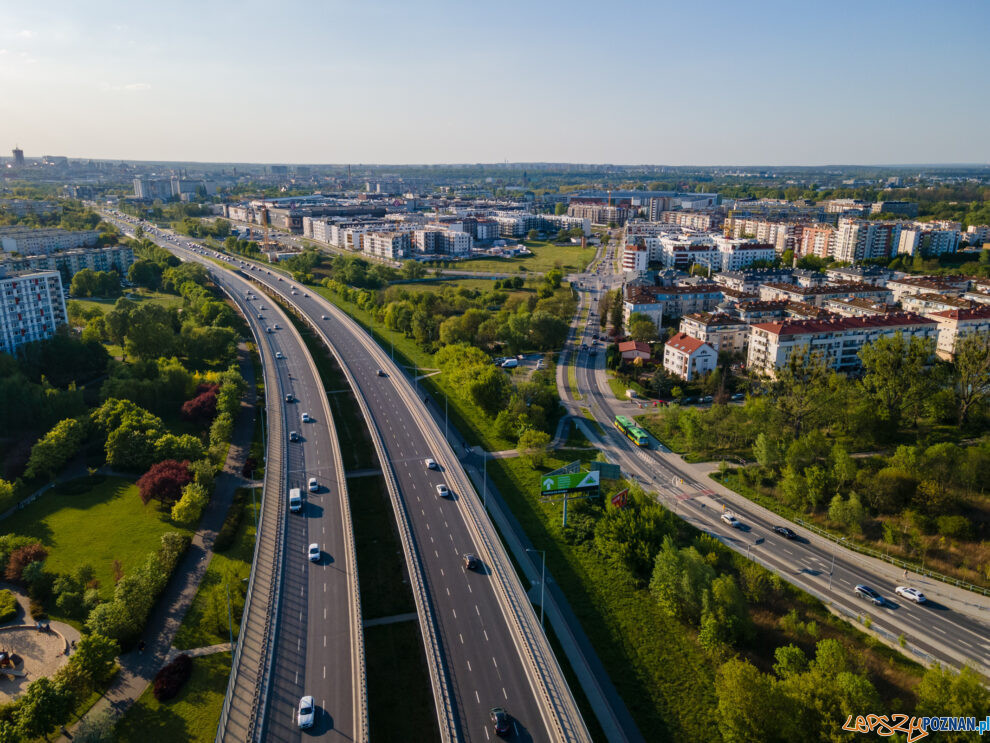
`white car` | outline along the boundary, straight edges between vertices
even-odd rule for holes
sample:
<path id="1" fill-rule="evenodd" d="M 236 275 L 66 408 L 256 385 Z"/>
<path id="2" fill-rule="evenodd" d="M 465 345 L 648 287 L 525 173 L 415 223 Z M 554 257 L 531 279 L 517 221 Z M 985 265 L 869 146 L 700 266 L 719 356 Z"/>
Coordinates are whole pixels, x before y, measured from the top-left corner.
<path id="1" fill-rule="evenodd" d="M 439 496 L 444 497 L 448 496 L 450 491 L 445 484 L 438 484 L 436 487 L 436 491 Z"/>
<path id="2" fill-rule="evenodd" d="M 899 586 L 894 589 L 896 594 L 914 602 L 919 604 L 927 602 L 927 600 L 924 594 L 916 588 L 904 586 Z"/>
<path id="3" fill-rule="evenodd" d="M 282 352 L 278 351 L 275 355 L 276 359 L 284 359 L 284 354 L 283 356 Z"/>
<path id="4" fill-rule="evenodd" d="M 327 320 L 329 319 L 327 315 L 326 314 L 324 314 L 320 316 L 322 320 Z"/>
<path id="5" fill-rule="evenodd" d="M 310 492 L 315 492 L 319 490 L 319 485 L 317 480 L 314 476 L 308 480 L 308 488 Z"/>
<path id="6" fill-rule="evenodd" d="M 437 465 L 436 461 L 431 458 L 427 458 L 424 463 L 427 469 L 437 469 Z"/>
<path id="7" fill-rule="evenodd" d="M 720 517 L 722 521 L 728 525 L 733 528 L 741 528 L 742 523 L 733 513 L 729 512 L 725 512 Z"/>
<path id="8" fill-rule="evenodd" d="M 317 543 L 311 543 L 308 548 L 308 559 L 313 562 L 319 562 L 321 558 L 321 549 Z"/>
<path id="9" fill-rule="evenodd" d="M 315 720 L 315 710 L 314 701 L 312 696 L 305 696 L 300 699 L 297 715 L 298 728 L 307 729 L 313 727 Z"/>
<path id="10" fill-rule="evenodd" d="M 307 423 L 312 422 L 312 418 L 307 412 L 303 412 L 301 418 L 303 423 Z"/>

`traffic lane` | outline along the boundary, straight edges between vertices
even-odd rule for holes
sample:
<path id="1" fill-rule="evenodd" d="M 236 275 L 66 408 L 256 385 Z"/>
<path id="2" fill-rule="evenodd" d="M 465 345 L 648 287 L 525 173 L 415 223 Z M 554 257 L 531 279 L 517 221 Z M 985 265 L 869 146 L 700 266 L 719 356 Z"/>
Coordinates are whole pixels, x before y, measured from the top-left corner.
<path id="1" fill-rule="evenodd" d="M 944 657 L 945 653 L 931 646 L 923 639 L 931 630 L 945 638 L 953 638 L 967 648 L 975 661 L 986 654 L 990 647 L 985 640 L 985 628 L 977 621 L 962 613 L 954 613 L 949 616 L 925 614 L 930 611 L 939 611 L 949 615 L 952 610 L 940 604 L 931 607 L 890 599 L 886 607 L 886 614 L 879 617 L 882 626 L 885 616 L 889 626 L 893 625 L 898 629 L 910 629 L 920 633 L 920 637 L 912 639 L 915 644 L 936 656 Z M 814 585 L 816 590 L 844 603 L 845 595 L 834 589 L 830 592 L 827 587 L 827 572 L 831 559 L 831 552 L 827 547 L 812 540 L 804 540 L 786 549 L 800 551 L 793 556 L 794 562 L 803 564 L 793 574 L 814 577 L 822 574 L 818 566 L 826 567 L 822 586 Z M 856 583 L 866 583 L 879 590 L 886 590 L 889 597 L 896 596 L 890 581 L 874 578 L 853 560 L 840 555 L 836 559 L 835 585 L 847 583 L 850 591 Z M 633 461 L 649 455 L 653 465 L 661 470 L 666 477 L 683 477 L 683 484 L 698 490 L 704 488 L 652 452 L 647 453 L 635 447 L 623 437 L 610 430 L 611 442 Z M 727 532 L 720 520 L 720 509 L 699 511 L 691 498 L 681 501 L 686 506 L 695 507 L 695 515 L 704 529 L 719 531 L 725 539 L 737 540 L 737 535 Z M 757 517 L 746 509 L 733 506 L 733 510 L 747 525 L 764 539 L 773 533 L 772 526 L 777 523 L 789 523 L 782 519 Z M 597 383 L 587 378 L 589 392 L 598 398 L 602 409 L 611 412 L 611 408 Z M 590 367 L 587 371 L 589 378 L 592 374 Z"/>
<path id="2" fill-rule="evenodd" d="M 425 566 L 424 577 L 435 605 L 442 645 L 451 664 L 452 682 L 463 728 L 474 736 L 487 735 L 490 725 L 487 711 L 493 706 L 505 706 L 518 722 L 519 731 L 544 731 L 542 718 L 492 586 L 480 592 L 468 582 L 459 588 L 445 579 L 461 571 L 463 552 L 477 552 L 457 503 L 460 493 L 445 499 L 436 494 L 436 485 L 444 480 L 442 473 L 425 469 L 425 458 L 438 458 L 429 447 L 411 411 L 406 408 L 388 377 L 377 377 L 377 362 L 341 323 L 332 318 L 322 323 L 335 345 L 346 356 L 358 386 L 376 420 L 389 420 L 391 425 L 381 430 L 411 522 L 414 541 Z M 437 602 L 448 598 L 449 614 Z M 504 620 L 490 627 L 495 616 Z M 302 311 L 318 309 L 315 303 Z M 437 514 L 429 507 L 432 498 Z M 346 336 L 334 337 L 334 330 Z"/>

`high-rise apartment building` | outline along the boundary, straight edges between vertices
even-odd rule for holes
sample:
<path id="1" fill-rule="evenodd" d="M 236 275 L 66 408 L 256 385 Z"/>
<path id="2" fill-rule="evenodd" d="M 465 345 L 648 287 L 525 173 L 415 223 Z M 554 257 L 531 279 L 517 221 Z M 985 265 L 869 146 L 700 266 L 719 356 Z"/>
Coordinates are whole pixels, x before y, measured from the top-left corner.
<path id="1" fill-rule="evenodd" d="M 881 222 L 868 220 L 840 218 L 835 240 L 834 258 L 839 261 L 854 262 L 866 259 L 891 257 L 897 251 L 902 225 L 898 222 Z"/>
<path id="2" fill-rule="evenodd" d="M 12 151 L 14 163 L 15 167 L 23 167 L 25 164 L 24 151 L 18 147 L 15 147 Z"/>
<path id="3" fill-rule="evenodd" d="M 0 274 L 0 352 L 12 354 L 24 344 L 51 337 L 58 326 L 66 324 L 67 316 L 60 275 L 56 270 L 35 273 L 7 275 Z"/>

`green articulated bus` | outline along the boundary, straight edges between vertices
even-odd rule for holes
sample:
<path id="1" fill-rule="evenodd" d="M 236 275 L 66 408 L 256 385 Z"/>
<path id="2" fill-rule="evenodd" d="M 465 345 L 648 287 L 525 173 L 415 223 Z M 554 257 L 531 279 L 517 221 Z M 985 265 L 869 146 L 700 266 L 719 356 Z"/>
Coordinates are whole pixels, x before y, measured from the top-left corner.
<path id="1" fill-rule="evenodd" d="M 629 418 L 625 416 L 616 416 L 613 424 L 638 446 L 645 447 L 649 445 L 649 436 L 643 429 L 639 427 Z"/>

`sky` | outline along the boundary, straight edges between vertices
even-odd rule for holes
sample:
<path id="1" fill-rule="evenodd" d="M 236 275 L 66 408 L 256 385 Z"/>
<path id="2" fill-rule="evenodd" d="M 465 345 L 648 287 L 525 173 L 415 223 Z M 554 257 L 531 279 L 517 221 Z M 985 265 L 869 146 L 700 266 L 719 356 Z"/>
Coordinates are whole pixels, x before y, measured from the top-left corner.
<path id="1" fill-rule="evenodd" d="M 182 161 L 294 163 L 366 163 L 557 162 L 690 165 L 790 165 L 990 162 L 990 0 L 831 0 L 827 2 L 690 0 L 518 1 L 251 0 L 86 2 L 0 0 L 0 149 L 21 145 L 27 155 Z"/>

